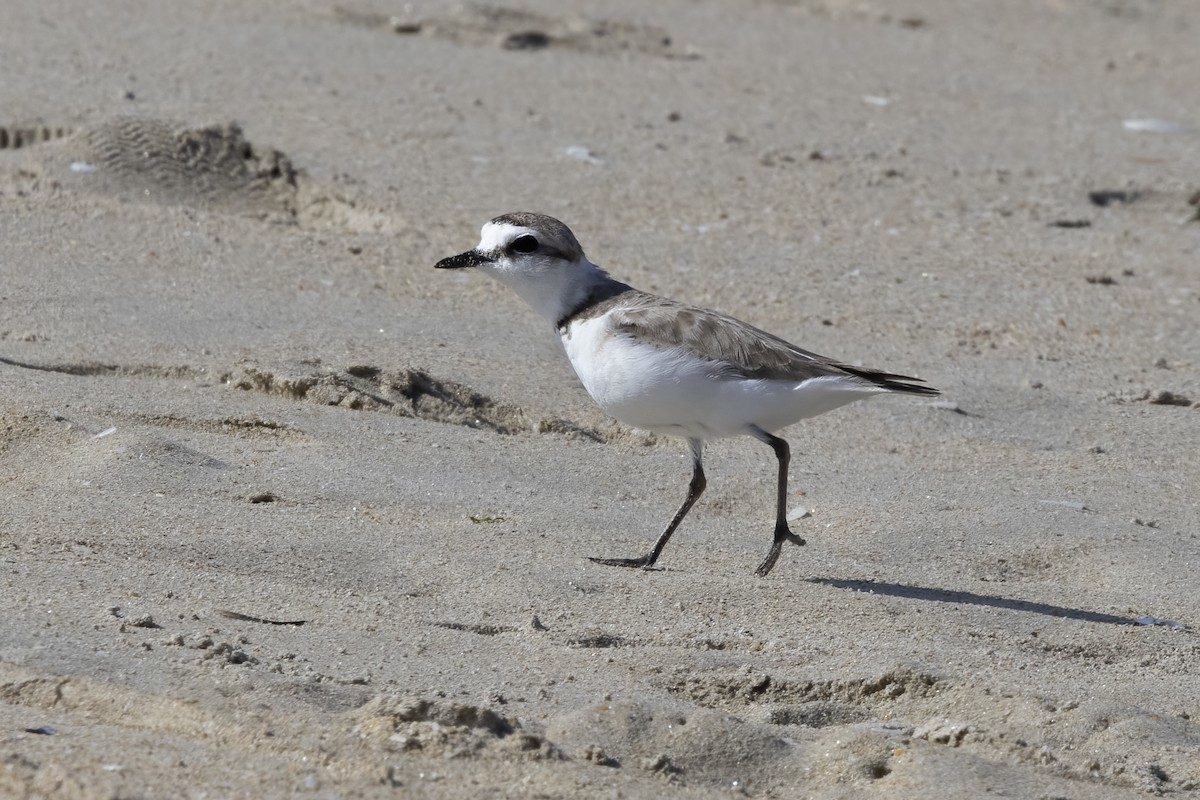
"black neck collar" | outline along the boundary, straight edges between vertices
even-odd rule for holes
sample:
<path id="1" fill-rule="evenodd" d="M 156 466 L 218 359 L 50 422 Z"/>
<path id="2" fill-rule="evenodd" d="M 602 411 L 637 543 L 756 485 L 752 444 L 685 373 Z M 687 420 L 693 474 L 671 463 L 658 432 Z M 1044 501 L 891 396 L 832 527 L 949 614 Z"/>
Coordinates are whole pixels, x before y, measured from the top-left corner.
<path id="1" fill-rule="evenodd" d="M 588 292 L 579 302 L 556 321 L 555 328 L 560 334 L 564 332 L 569 324 L 597 304 L 631 290 L 631 286 L 615 281 L 607 280 L 592 287 Z"/>

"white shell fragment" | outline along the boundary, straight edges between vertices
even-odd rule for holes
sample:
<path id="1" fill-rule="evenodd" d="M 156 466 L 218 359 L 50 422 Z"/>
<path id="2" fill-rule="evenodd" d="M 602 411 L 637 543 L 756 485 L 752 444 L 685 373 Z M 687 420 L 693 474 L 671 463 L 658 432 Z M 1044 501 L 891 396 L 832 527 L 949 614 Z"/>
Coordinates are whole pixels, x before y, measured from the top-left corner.
<path id="1" fill-rule="evenodd" d="M 787 513 L 786 520 L 790 522 L 799 519 L 805 518 L 811 516 L 811 509 L 804 506 L 796 506 Z"/>
<path id="2" fill-rule="evenodd" d="M 599 165 L 603 163 L 601 159 L 595 156 L 589 148 L 581 145 L 573 145 L 567 147 L 564 152 L 567 157 L 579 160 L 594 165 Z"/>
<path id="3" fill-rule="evenodd" d="M 1150 118 L 1131 118 L 1123 121 L 1123 126 L 1126 130 L 1136 132 L 1147 132 L 1173 134 L 1183 133 L 1188 130 L 1187 126 L 1180 123 L 1166 120 Z"/>

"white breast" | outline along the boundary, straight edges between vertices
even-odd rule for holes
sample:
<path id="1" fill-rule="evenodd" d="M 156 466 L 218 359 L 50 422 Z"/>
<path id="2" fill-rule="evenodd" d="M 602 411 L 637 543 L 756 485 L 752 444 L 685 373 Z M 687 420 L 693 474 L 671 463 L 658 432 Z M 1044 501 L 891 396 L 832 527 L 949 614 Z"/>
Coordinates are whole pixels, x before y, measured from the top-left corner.
<path id="1" fill-rule="evenodd" d="M 659 433 L 702 438 L 743 435 L 752 424 L 772 433 L 799 420 L 825 412 L 881 391 L 848 378 L 827 377 L 801 382 L 737 378 L 720 375 L 719 366 L 679 347 L 663 348 L 640 342 L 628 334 L 613 332 L 608 315 L 572 323 L 562 337 L 566 353 L 586 390 L 607 413 L 627 425 Z"/>

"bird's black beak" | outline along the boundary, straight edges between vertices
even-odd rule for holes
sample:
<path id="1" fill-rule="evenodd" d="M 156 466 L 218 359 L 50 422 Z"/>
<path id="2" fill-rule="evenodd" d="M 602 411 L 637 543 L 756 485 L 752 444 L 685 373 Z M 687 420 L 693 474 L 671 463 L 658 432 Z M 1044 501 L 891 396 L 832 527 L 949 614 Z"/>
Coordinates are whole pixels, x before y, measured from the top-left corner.
<path id="1" fill-rule="evenodd" d="M 435 264 L 435 269 L 456 269 L 476 267 L 486 263 L 490 263 L 494 259 L 476 250 L 472 250 L 443 259 Z"/>

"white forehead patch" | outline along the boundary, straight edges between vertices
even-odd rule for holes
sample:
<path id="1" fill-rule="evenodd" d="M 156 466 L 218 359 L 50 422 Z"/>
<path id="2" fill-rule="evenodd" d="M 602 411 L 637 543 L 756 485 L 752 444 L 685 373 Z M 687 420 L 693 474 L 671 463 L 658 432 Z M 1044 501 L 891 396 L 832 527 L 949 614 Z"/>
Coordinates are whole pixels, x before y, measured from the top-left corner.
<path id="1" fill-rule="evenodd" d="M 538 232 L 532 229 L 507 223 L 498 223 L 489 221 L 481 228 L 481 241 L 477 247 L 478 251 L 485 253 L 496 251 L 501 249 L 521 235 L 533 235 L 538 238 Z"/>

